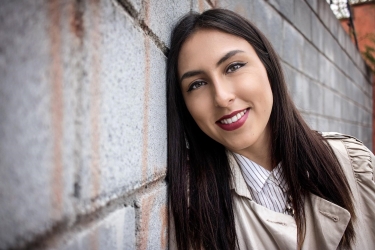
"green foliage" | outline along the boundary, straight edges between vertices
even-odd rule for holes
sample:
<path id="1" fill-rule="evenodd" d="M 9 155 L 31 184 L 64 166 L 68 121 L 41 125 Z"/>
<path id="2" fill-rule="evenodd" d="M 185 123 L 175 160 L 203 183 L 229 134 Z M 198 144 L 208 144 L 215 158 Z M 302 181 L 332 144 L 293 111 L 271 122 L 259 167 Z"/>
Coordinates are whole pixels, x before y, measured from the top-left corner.
<path id="1" fill-rule="evenodd" d="M 375 48 L 372 46 L 365 45 L 365 50 L 361 52 L 366 61 L 370 68 L 373 73 L 375 74 Z M 370 40 L 375 47 L 375 34 L 373 33 L 366 35 L 366 38 Z"/>

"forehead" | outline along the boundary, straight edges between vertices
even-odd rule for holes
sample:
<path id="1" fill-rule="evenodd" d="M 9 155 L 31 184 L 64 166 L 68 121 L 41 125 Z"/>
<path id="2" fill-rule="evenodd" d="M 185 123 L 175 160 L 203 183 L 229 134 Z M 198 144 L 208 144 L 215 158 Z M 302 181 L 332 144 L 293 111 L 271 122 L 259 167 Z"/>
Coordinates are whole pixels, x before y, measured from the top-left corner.
<path id="1" fill-rule="evenodd" d="M 207 64 L 212 63 L 216 63 L 218 59 L 223 56 L 226 52 L 239 49 L 244 51 L 249 52 L 253 51 L 252 46 L 244 39 L 238 36 L 233 35 L 225 32 L 213 29 L 200 29 L 192 34 L 184 43 L 181 48 L 178 59 L 179 71 L 186 68 L 190 68 L 193 66 L 197 66 L 199 62 Z"/>

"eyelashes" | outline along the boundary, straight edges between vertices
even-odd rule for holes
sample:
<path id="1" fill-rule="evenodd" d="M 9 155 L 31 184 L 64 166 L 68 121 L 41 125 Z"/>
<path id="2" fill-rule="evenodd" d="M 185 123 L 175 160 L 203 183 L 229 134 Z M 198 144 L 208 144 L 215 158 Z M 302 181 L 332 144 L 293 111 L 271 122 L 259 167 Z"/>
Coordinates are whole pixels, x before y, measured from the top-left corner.
<path id="1" fill-rule="evenodd" d="M 196 80 L 198 81 L 194 81 L 189 87 L 187 91 L 188 92 L 189 92 L 198 88 L 206 84 L 206 82 L 201 80 Z"/>
<path id="2" fill-rule="evenodd" d="M 241 68 L 247 64 L 247 62 L 235 62 L 229 65 L 228 66 L 225 71 L 225 74 L 237 72 L 236 71 Z M 189 87 L 187 91 L 188 92 L 190 92 L 203 86 L 207 84 L 207 82 L 202 80 L 197 80 L 193 82 L 192 82 Z"/>
<path id="3" fill-rule="evenodd" d="M 231 64 L 226 68 L 226 73 L 231 73 L 236 71 L 248 63 L 246 62 L 247 63 L 240 62 L 242 63 L 238 62 L 235 62 Z"/>

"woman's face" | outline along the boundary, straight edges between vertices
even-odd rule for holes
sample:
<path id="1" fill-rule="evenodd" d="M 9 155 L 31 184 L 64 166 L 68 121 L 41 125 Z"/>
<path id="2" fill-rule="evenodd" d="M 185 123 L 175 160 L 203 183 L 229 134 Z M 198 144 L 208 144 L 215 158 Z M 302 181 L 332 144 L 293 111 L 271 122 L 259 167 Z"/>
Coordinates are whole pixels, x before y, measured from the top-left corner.
<path id="1" fill-rule="evenodd" d="M 270 129 L 268 125 L 273 103 L 273 96 L 265 68 L 250 44 L 242 38 L 213 29 L 200 29 L 187 39 L 181 49 L 178 60 L 178 71 L 183 97 L 187 107 L 194 120 L 203 132 L 213 139 L 232 151 L 246 155 L 255 150 L 265 150 L 269 142 Z"/>

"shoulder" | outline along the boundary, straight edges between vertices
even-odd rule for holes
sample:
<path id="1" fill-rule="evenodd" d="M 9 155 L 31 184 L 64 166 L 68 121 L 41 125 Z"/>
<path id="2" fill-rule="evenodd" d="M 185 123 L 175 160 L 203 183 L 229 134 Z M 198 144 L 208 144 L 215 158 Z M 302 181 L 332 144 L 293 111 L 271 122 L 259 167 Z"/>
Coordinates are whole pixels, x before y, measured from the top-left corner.
<path id="1" fill-rule="evenodd" d="M 373 153 L 359 140 L 352 136 L 336 133 L 321 133 L 331 147 L 337 158 L 345 174 L 352 193 L 353 200 L 356 210 L 356 216 L 357 218 L 355 223 L 356 239 L 357 239 L 352 249 L 375 249 L 374 241 L 375 229 L 374 225 L 375 215 L 375 189 L 374 175 L 375 163 L 375 158 Z"/>
<path id="2" fill-rule="evenodd" d="M 361 141 L 356 138 L 352 136 L 335 132 L 323 132 L 322 135 L 330 146 L 334 152 L 339 161 L 342 162 L 342 158 L 348 158 L 351 166 L 354 172 L 362 175 L 366 175 L 373 180 L 373 176 L 375 165 L 375 156 Z"/>
<path id="3" fill-rule="evenodd" d="M 356 138 L 352 136 L 335 132 L 319 132 L 328 143 L 332 148 L 333 146 L 333 150 L 339 150 L 336 144 L 343 144 L 345 148 L 346 152 L 347 150 L 350 155 L 352 155 L 352 152 L 362 151 L 368 153 L 364 155 L 369 155 L 370 151 L 361 141 Z"/>

